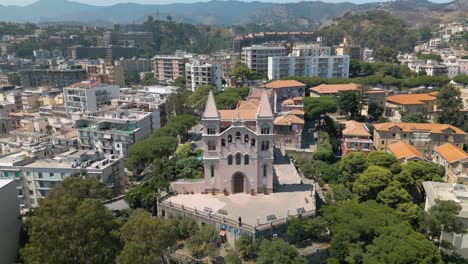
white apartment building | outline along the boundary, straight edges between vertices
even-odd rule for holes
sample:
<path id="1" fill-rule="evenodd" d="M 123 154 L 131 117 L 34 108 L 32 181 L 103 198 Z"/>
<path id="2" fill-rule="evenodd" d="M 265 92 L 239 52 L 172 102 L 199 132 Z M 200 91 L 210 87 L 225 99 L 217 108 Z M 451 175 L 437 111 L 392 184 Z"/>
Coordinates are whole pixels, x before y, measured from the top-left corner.
<path id="1" fill-rule="evenodd" d="M 46 197 L 55 184 L 59 184 L 64 179 L 72 175 L 81 174 L 82 177 L 91 178 L 96 178 L 110 187 L 119 188 L 120 181 L 124 175 L 124 164 L 123 159 L 117 155 L 108 155 L 95 151 L 78 150 L 73 149 L 51 157 L 39 159 L 25 152 L 13 154 L 0 158 L 0 179 L 14 179 L 20 207 L 23 212 L 31 208 L 38 206 L 38 200 Z"/>
<path id="2" fill-rule="evenodd" d="M 316 76 L 324 78 L 348 78 L 349 74 L 349 67 L 350 59 L 349 55 L 333 56 L 327 56 L 303 56 L 297 57 L 293 56 L 281 57 L 270 57 L 268 60 L 268 77 L 270 80 L 290 76 L 303 76 L 312 77 Z"/>
<path id="3" fill-rule="evenodd" d="M 256 45 L 252 45 L 254 46 L 246 47 L 242 48 L 241 57 L 241 62 L 245 64 L 253 71 L 257 73 L 267 73 L 268 69 L 268 57 L 278 57 L 287 55 L 287 49 L 283 46 L 272 46 Z"/>
<path id="4" fill-rule="evenodd" d="M 186 69 L 186 87 L 188 90 L 195 91 L 198 86 L 206 84 L 211 85 L 219 91 L 223 90 L 222 89 L 222 69 L 221 64 L 217 63 L 209 63 L 194 59 L 185 65 Z"/>
<path id="5" fill-rule="evenodd" d="M 154 60 L 150 59 L 140 58 L 136 58 L 126 59 L 122 58 L 114 61 L 114 65 L 121 65 L 123 69 L 124 74 L 127 75 L 132 73 L 149 72 L 153 70 L 154 66 Z"/>
<path id="6" fill-rule="evenodd" d="M 99 150 L 106 154 L 116 154 L 122 157 L 128 157 L 128 149 L 130 145 L 138 141 L 148 138 L 154 130 L 159 127 L 159 111 L 150 112 L 127 110 L 110 110 L 100 111 L 92 113 L 88 113 L 78 118 L 74 124 L 77 130 L 78 142 L 79 147 L 83 149 Z M 158 123 L 153 125 L 156 121 Z"/>
<path id="7" fill-rule="evenodd" d="M 8 179 L 0 179 L 0 219 L 0 263 L 16 263 L 18 250 L 18 245 L 20 234 L 21 222 L 20 211 L 16 193 L 16 186 L 14 180 Z"/>
<path id="8" fill-rule="evenodd" d="M 440 64 L 438 62 L 431 60 L 427 60 L 427 62 L 426 63 L 422 63 L 419 61 L 417 61 L 413 63 L 409 63 L 408 66 L 411 70 L 417 73 L 424 72 L 429 76 L 448 76 L 448 66 Z"/>
<path id="9" fill-rule="evenodd" d="M 119 86 L 115 85 L 109 85 L 94 81 L 82 81 L 84 82 L 79 82 L 63 89 L 65 108 L 66 112 L 69 117 L 74 113 L 79 112 L 83 113 L 86 112 L 95 112 L 101 107 L 105 105 L 109 105 L 111 103 L 111 99 L 118 98 L 120 94 L 120 90 Z"/>
<path id="10" fill-rule="evenodd" d="M 297 44 L 293 46 L 291 54 L 294 56 L 316 56 L 327 55 L 331 55 L 331 47 L 321 46 L 318 44 Z"/>

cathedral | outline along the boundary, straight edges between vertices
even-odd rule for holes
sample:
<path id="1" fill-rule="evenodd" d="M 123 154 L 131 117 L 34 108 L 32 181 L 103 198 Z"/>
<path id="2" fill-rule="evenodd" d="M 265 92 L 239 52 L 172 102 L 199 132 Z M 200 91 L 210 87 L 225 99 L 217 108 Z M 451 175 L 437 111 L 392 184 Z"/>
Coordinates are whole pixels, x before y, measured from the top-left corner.
<path id="1" fill-rule="evenodd" d="M 273 149 L 274 145 L 273 134 L 273 122 L 274 118 L 271 106 L 266 92 L 263 92 L 260 100 L 246 101 L 241 101 L 235 110 L 218 110 L 212 93 L 210 91 L 202 119 L 203 125 L 203 131 L 204 153 L 203 157 L 205 174 L 204 187 L 205 192 L 250 193 L 273 193 Z"/>

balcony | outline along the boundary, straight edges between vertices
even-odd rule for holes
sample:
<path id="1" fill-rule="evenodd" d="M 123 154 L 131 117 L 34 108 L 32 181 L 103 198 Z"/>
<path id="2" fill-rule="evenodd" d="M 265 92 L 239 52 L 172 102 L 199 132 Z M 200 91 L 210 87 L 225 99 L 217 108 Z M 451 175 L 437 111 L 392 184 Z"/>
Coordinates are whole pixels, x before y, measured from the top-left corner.
<path id="1" fill-rule="evenodd" d="M 429 138 L 417 138 L 411 137 L 410 140 L 412 142 L 429 142 L 432 140 Z"/>

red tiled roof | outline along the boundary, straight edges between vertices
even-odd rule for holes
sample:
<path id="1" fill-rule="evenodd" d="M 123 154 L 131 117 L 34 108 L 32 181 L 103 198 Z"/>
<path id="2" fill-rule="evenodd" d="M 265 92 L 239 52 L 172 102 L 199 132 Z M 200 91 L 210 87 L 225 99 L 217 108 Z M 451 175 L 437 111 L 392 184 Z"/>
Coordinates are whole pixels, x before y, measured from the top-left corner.
<path id="1" fill-rule="evenodd" d="M 306 84 L 304 84 L 295 80 L 277 80 L 269 83 L 265 84 L 259 87 L 270 89 L 293 88 L 296 87 L 306 87 Z"/>
<path id="2" fill-rule="evenodd" d="M 448 143 L 441 145 L 434 148 L 434 150 L 446 160 L 450 163 L 466 160 L 468 159 L 468 153 L 461 149 L 449 143 Z"/>
<path id="3" fill-rule="evenodd" d="M 413 123 L 391 122 L 385 122 L 387 123 L 374 124 L 374 128 L 378 131 L 390 131 L 394 127 L 398 128 L 405 132 L 428 132 L 441 134 L 448 129 L 450 129 L 456 134 L 465 135 L 466 133 L 462 130 L 458 128 L 451 125 L 445 124 L 441 124 L 419 123 Z"/>
<path id="4" fill-rule="evenodd" d="M 366 125 L 362 123 L 355 121 L 354 121 L 350 120 L 352 121 L 348 121 L 340 122 L 345 125 L 345 128 L 342 132 L 344 136 L 366 136 L 370 137 L 370 134 L 368 129 Z"/>
<path id="5" fill-rule="evenodd" d="M 423 154 L 419 152 L 416 148 L 402 141 L 398 141 L 398 142 L 388 145 L 388 149 L 398 160 L 403 159 L 401 158 L 408 159 L 414 158 L 425 159 L 424 158 Z"/>
<path id="6" fill-rule="evenodd" d="M 432 101 L 436 100 L 436 96 L 428 94 L 401 94 L 399 95 L 395 95 L 387 97 L 386 100 L 389 102 L 400 105 L 413 105 L 424 104 L 428 101 Z"/>
<path id="7" fill-rule="evenodd" d="M 357 90 L 359 85 L 352 83 L 348 84 L 322 84 L 318 86 L 310 88 L 309 90 L 316 93 L 321 94 L 334 94 L 343 91 L 350 91 Z"/>

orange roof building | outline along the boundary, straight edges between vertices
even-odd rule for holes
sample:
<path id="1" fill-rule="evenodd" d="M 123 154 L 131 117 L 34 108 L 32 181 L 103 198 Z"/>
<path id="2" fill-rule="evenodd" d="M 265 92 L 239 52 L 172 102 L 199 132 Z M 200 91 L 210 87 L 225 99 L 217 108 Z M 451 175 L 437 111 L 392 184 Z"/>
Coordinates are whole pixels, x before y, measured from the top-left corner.
<path id="1" fill-rule="evenodd" d="M 401 94 L 389 96 L 386 99 L 387 115 L 392 117 L 395 113 L 395 111 L 402 111 L 407 114 L 414 113 L 433 113 L 436 109 L 436 101 L 438 92 L 430 92 L 432 93 L 416 94 Z"/>
<path id="2" fill-rule="evenodd" d="M 310 96 L 317 97 L 327 95 L 334 96 L 338 94 L 339 92 L 348 91 L 354 91 L 358 90 L 358 84 L 352 83 L 348 84 L 321 84 L 321 85 L 310 88 Z"/>
<path id="3" fill-rule="evenodd" d="M 293 88 L 305 88 L 307 85 L 298 81 L 294 80 L 277 80 L 270 82 L 260 86 L 260 88 L 273 89 Z"/>
<path id="4" fill-rule="evenodd" d="M 290 126 L 294 124 L 295 125 L 302 125 L 304 124 L 304 120 L 301 118 L 295 115 L 292 115 L 288 114 L 288 115 L 276 117 L 274 120 L 274 125 L 277 126 Z"/>
<path id="5" fill-rule="evenodd" d="M 468 153 L 462 149 L 455 146 L 449 143 L 444 144 L 434 148 L 433 162 L 445 168 L 446 177 L 446 181 L 452 183 L 468 184 Z"/>
<path id="6" fill-rule="evenodd" d="M 357 137 L 369 137 L 371 136 L 369 130 L 365 124 L 356 121 L 350 120 L 351 121 L 347 121 L 341 122 L 345 127 L 342 131 L 343 136 L 348 137 L 352 137 L 350 136 Z"/>
<path id="7" fill-rule="evenodd" d="M 468 161 L 468 153 L 461 149 L 449 143 L 448 143 L 441 145 L 434 148 L 434 151 L 442 158 L 448 163 L 463 162 Z"/>
<path id="8" fill-rule="evenodd" d="M 458 147 L 462 147 L 466 140 L 466 133 L 462 130 L 454 126 L 446 124 L 414 123 L 390 122 L 385 122 L 387 123 L 374 124 L 374 147 L 378 150 L 388 150 L 388 146 L 398 141 L 402 141 L 415 147 L 420 152 L 429 157 L 433 151 L 434 147 L 442 145 L 446 143 L 450 143 Z"/>
<path id="9" fill-rule="evenodd" d="M 370 152 L 373 148 L 373 142 L 369 130 L 365 124 L 355 121 L 352 120 L 348 121 L 341 122 L 342 128 L 341 132 L 342 136 L 342 143 L 341 147 L 342 155 L 344 156 L 351 152 Z"/>
<path id="10" fill-rule="evenodd" d="M 257 98 L 260 93 L 256 89 L 268 91 L 271 93 L 269 95 L 272 100 L 272 107 L 274 113 L 279 113 L 284 111 L 282 103 L 286 101 L 287 104 L 284 106 L 296 105 L 297 103 L 293 98 L 305 97 L 305 90 L 307 85 L 302 83 L 295 80 L 277 80 L 262 85 L 257 88 L 252 89 L 250 94 L 248 98 Z M 291 109 L 286 109 L 287 112 Z M 302 101 L 299 102 L 302 103 Z"/>
<path id="11" fill-rule="evenodd" d="M 424 160 L 424 157 L 422 153 L 418 151 L 415 147 L 408 144 L 402 141 L 397 142 L 389 145 L 387 149 L 390 153 L 396 157 L 401 163 L 406 163 L 407 161 L 418 160 Z"/>

